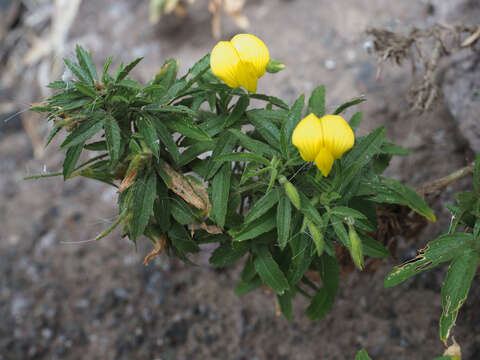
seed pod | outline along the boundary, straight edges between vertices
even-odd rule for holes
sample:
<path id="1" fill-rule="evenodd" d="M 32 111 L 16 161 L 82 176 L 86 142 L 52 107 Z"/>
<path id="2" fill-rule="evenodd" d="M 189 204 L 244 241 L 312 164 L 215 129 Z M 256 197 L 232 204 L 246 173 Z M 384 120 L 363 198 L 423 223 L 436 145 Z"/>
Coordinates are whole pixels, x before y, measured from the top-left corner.
<path id="1" fill-rule="evenodd" d="M 352 258 L 355 264 L 359 270 L 363 270 L 364 264 L 364 259 L 361 239 L 359 237 L 353 226 L 349 226 L 350 253 Z"/>
<path id="2" fill-rule="evenodd" d="M 324 244 L 325 246 L 323 234 L 321 231 L 312 221 L 308 220 L 307 224 L 311 235 L 314 242 L 316 246 L 318 256 L 321 256 L 324 250 Z"/>
<path id="3" fill-rule="evenodd" d="M 287 195 L 292 204 L 299 210 L 301 206 L 300 197 L 297 190 L 294 185 L 287 180 L 284 184 L 284 188 Z"/>

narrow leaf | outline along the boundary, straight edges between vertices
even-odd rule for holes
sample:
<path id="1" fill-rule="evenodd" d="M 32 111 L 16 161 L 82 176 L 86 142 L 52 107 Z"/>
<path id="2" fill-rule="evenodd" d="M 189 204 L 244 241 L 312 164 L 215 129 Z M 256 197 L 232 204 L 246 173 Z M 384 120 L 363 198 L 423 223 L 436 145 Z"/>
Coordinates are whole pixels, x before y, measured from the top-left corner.
<path id="1" fill-rule="evenodd" d="M 289 287 L 288 281 L 278 265 L 273 258 L 266 246 L 256 246 L 254 249 L 255 255 L 256 255 L 254 260 L 255 268 L 263 282 L 273 289 L 277 294 L 282 295 Z"/>
<path id="2" fill-rule="evenodd" d="M 308 105 L 307 112 L 308 114 L 313 113 L 318 117 L 321 117 L 325 115 L 325 87 L 323 86 L 319 86 L 313 91 L 309 100 Z"/>
<path id="3" fill-rule="evenodd" d="M 136 180 L 133 191 L 133 201 L 131 227 L 131 233 L 133 240 L 135 240 L 142 235 L 148 223 L 151 214 L 153 210 L 154 201 L 156 196 L 156 182 L 157 176 L 153 171 L 145 178 Z"/>

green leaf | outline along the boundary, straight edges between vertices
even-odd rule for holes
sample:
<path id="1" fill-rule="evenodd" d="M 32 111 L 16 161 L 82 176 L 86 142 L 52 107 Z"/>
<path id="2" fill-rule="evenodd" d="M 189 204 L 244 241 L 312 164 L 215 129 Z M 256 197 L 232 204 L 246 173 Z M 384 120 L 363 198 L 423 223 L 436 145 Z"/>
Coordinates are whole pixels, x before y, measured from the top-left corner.
<path id="1" fill-rule="evenodd" d="M 162 104 L 151 104 L 144 107 L 145 112 L 146 111 L 150 111 L 160 113 L 167 113 L 185 115 L 189 116 L 193 118 L 197 118 L 199 116 L 198 112 L 192 110 L 188 107 L 183 105 L 167 106 L 166 106 Z"/>
<path id="2" fill-rule="evenodd" d="M 76 56 L 79 64 L 85 72 L 87 72 L 91 80 L 97 80 L 98 82 L 98 76 L 95 64 L 94 63 L 91 54 L 83 49 L 80 45 L 76 45 Z"/>
<path id="3" fill-rule="evenodd" d="M 310 201 L 303 193 L 299 192 L 298 191 L 300 198 L 301 202 L 301 206 L 300 210 L 306 217 L 312 221 L 317 225 L 321 227 L 323 226 L 323 223 L 322 218 L 317 209 L 312 205 Z"/>
<path id="4" fill-rule="evenodd" d="M 121 137 L 121 131 L 119 126 L 115 118 L 110 115 L 105 116 L 104 128 L 105 136 L 107 147 L 109 154 L 111 163 L 114 164 L 118 161 L 120 157 Z"/>
<path id="5" fill-rule="evenodd" d="M 230 127 L 238 122 L 244 114 L 249 105 L 249 97 L 247 96 L 240 96 L 235 106 L 228 116 L 225 121 L 224 126 L 226 128 Z"/>
<path id="6" fill-rule="evenodd" d="M 93 81 L 90 78 L 89 74 L 81 68 L 78 64 L 73 62 L 68 59 L 64 59 L 64 63 L 77 78 L 79 80 L 87 84 L 93 85 Z"/>
<path id="7" fill-rule="evenodd" d="M 133 201 L 131 227 L 131 235 L 134 241 L 140 236 L 142 235 L 148 223 L 151 214 L 153 210 L 154 201 L 156 196 L 156 182 L 157 176 L 153 171 L 145 178 L 136 180 L 133 191 Z"/>
<path id="8" fill-rule="evenodd" d="M 64 180 L 67 180 L 74 170 L 77 162 L 83 149 L 83 144 L 79 144 L 68 148 L 68 150 L 67 150 L 63 164 L 63 174 Z"/>
<path id="9" fill-rule="evenodd" d="M 359 169 L 368 164 L 374 155 L 381 152 L 380 148 L 384 140 L 385 134 L 386 132 L 384 127 L 379 127 L 367 136 L 362 138 L 357 138 L 355 146 L 353 148 L 344 158 L 345 167 L 355 164 Z"/>
<path id="10" fill-rule="evenodd" d="M 156 221 L 158 221 L 160 227 L 163 232 L 167 232 L 171 225 L 170 219 L 171 213 L 171 203 L 169 199 L 168 188 L 161 182 L 157 182 L 157 193 L 158 197 L 154 204 L 154 214 Z"/>
<path id="11" fill-rule="evenodd" d="M 313 321 L 322 319 L 331 309 L 338 290 L 339 272 L 338 264 L 336 258 L 324 254 L 321 258 L 320 268 L 319 269 L 323 284 L 322 288 L 317 293 L 312 300 L 305 313 L 309 319 Z"/>
<path id="12" fill-rule="evenodd" d="M 182 225 L 186 225 L 191 224 L 196 222 L 195 216 L 190 208 L 184 200 L 177 198 L 171 202 L 170 207 L 171 214 L 175 221 Z"/>
<path id="13" fill-rule="evenodd" d="M 160 70 L 155 76 L 153 83 L 155 85 L 160 85 L 164 90 L 168 90 L 174 83 L 176 79 L 178 71 L 178 64 L 177 60 L 173 59 L 169 59 L 165 61 Z"/>
<path id="14" fill-rule="evenodd" d="M 359 97 L 359 98 L 353 100 L 345 103 L 338 107 L 334 112 L 335 115 L 337 115 L 341 113 L 345 110 L 350 107 L 366 101 L 367 100 L 363 97 Z"/>
<path id="15" fill-rule="evenodd" d="M 195 123 L 191 118 L 185 117 L 173 117 L 171 118 L 163 119 L 164 124 L 169 128 L 175 132 L 177 132 L 189 138 L 200 141 L 209 141 L 211 140 L 210 136 Z"/>
<path id="16" fill-rule="evenodd" d="M 238 282 L 234 290 L 235 295 L 241 296 L 251 291 L 256 289 L 262 285 L 262 280 L 258 277 L 256 277 L 249 281 L 247 281 L 243 280 L 243 279 Z"/>
<path id="17" fill-rule="evenodd" d="M 197 142 L 188 148 L 180 154 L 177 164 L 180 167 L 186 165 L 196 158 L 200 155 L 204 153 L 213 149 L 216 143 L 212 141 L 203 141 L 201 142 Z"/>
<path id="18" fill-rule="evenodd" d="M 271 211 L 266 214 L 258 219 L 250 223 L 245 225 L 238 231 L 231 231 L 229 232 L 232 237 L 234 241 L 243 241 L 255 238 L 263 234 L 272 230 L 276 227 L 276 217 L 274 212 Z"/>
<path id="19" fill-rule="evenodd" d="M 351 118 L 349 122 L 349 124 L 353 131 L 356 132 L 357 129 L 360 124 L 361 120 L 362 120 L 363 114 L 362 112 L 356 112 Z"/>
<path id="20" fill-rule="evenodd" d="M 149 118 L 145 117 L 140 117 L 142 118 L 137 118 L 136 123 L 139 131 L 142 136 L 144 141 L 147 146 L 152 152 L 154 156 L 158 159 L 159 157 L 159 140 L 157 136 L 156 130 Z"/>
<path id="21" fill-rule="evenodd" d="M 165 146 L 175 162 L 178 162 L 180 155 L 178 148 L 171 134 L 165 124 L 162 123 L 160 119 L 154 117 L 147 113 L 146 112 L 145 117 L 149 119 L 150 122 L 153 126 L 159 139 Z"/>
<path id="22" fill-rule="evenodd" d="M 324 86 L 320 86 L 313 90 L 313 91 L 310 98 L 308 103 L 307 112 L 308 114 L 313 113 L 318 117 L 321 117 L 325 115 L 325 88 Z"/>
<path id="23" fill-rule="evenodd" d="M 58 125 L 53 128 L 48 136 L 45 146 L 45 147 L 48 146 L 53 139 L 60 131 L 63 127 L 64 126 Z"/>
<path id="24" fill-rule="evenodd" d="M 234 247 L 229 243 L 220 246 L 215 250 L 209 260 L 210 264 L 215 267 L 223 267 L 234 263 L 243 257 L 248 251 L 248 247 L 246 246 Z"/>
<path id="25" fill-rule="evenodd" d="M 168 237 L 174 247 L 183 255 L 190 253 L 194 253 L 200 250 L 197 244 L 193 240 L 188 232 L 185 227 L 175 222 L 174 222 L 169 231 L 168 232 Z"/>
<path id="26" fill-rule="evenodd" d="M 289 242 L 290 248 L 292 252 L 292 260 L 288 272 L 288 280 L 291 286 L 296 285 L 304 275 L 311 263 L 313 258 L 312 244 L 313 244 L 306 232 L 293 235 Z M 291 227 L 295 228 L 294 226 Z"/>
<path id="27" fill-rule="evenodd" d="M 255 257 L 254 262 L 255 268 L 260 277 L 264 283 L 273 289 L 277 294 L 282 295 L 289 287 L 288 281 L 278 265 L 273 258 L 270 252 L 266 246 L 255 246 L 254 249 Z"/>
<path id="28" fill-rule="evenodd" d="M 456 233 L 443 235 L 432 241 L 423 249 L 419 250 L 417 256 L 401 265 L 395 267 L 386 277 L 383 284 L 386 288 L 395 286 L 413 276 L 430 269 L 444 262 L 450 261 L 462 253 L 471 246 L 473 239 L 473 235 L 466 233 Z"/>
<path id="29" fill-rule="evenodd" d="M 136 59 L 123 68 L 114 78 L 115 82 L 118 83 L 126 77 L 133 69 L 143 58 L 144 57 L 141 57 Z"/>
<path id="30" fill-rule="evenodd" d="M 280 140 L 282 152 L 284 155 L 288 155 L 288 150 L 291 144 L 291 138 L 294 130 L 298 123 L 300 122 L 304 105 L 305 100 L 305 96 L 302 94 L 296 101 L 293 105 L 288 114 L 286 121 L 282 124 L 281 131 L 281 135 Z"/>
<path id="31" fill-rule="evenodd" d="M 406 205 L 419 214 L 425 217 L 431 221 L 436 223 L 436 217 L 433 211 L 425 202 L 422 197 L 409 187 L 403 185 L 394 179 L 381 177 L 386 187 L 386 192 L 382 192 L 377 195 L 374 200 L 378 202 L 393 203 Z"/>
<path id="32" fill-rule="evenodd" d="M 472 281 L 476 273 L 479 264 L 480 258 L 478 251 L 470 247 L 454 259 L 449 268 L 442 288 L 442 306 L 443 310 L 440 322 L 440 338 L 445 344 L 449 336 L 450 330 L 454 325 L 459 311 L 466 300 L 471 286 Z"/>
<path id="33" fill-rule="evenodd" d="M 372 360 L 369 356 L 365 349 L 361 349 L 357 354 L 356 353 L 355 360 Z"/>
<path id="34" fill-rule="evenodd" d="M 289 109 L 289 106 L 282 100 L 276 97 L 270 96 L 269 96 L 262 94 L 254 93 L 256 94 L 249 94 L 250 98 L 252 98 L 266 101 L 282 109 L 287 110 Z"/>
<path id="35" fill-rule="evenodd" d="M 258 114 L 258 110 L 250 110 L 252 111 L 247 111 L 247 115 L 251 123 L 264 139 L 268 143 L 273 147 L 278 150 L 280 150 L 280 131 L 275 125 L 275 124 L 264 117 Z"/>
<path id="36" fill-rule="evenodd" d="M 257 219 L 263 215 L 267 212 L 275 205 L 276 205 L 279 200 L 280 196 L 280 189 L 273 189 L 253 204 L 244 220 L 245 224 L 249 223 Z"/>
<path id="37" fill-rule="evenodd" d="M 277 220 L 276 218 L 277 225 L 278 243 L 282 251 L 286 246 L 288 242 L 290 236 L 291 222 L 292 224 L 291 213 L 291 205 L 290 201 L 286 195 L 282 194 L 280 197 L 277 208 Z"/>
<path id="38" fill-rule="evenodd" d="M 256 162 L 264 165 L 269 166 L 271 165 L 269 160 L 259 155 L 253 153 L 239 152 L 235 152 L 237 153 L 232 153 L 224 154 L 217 156 L 214 160 L 218 162 Z"/>
<path id="39" fill-rule="evenodd" d="M 356 219 L 367 219 L 367 218 L 364 214 L 357 210 L 347 207 L 341 206 L 337 206 L 333 208 L 332 207 L 331 212 L 332 214 L 337 216 L 346 218 L 350 217 Z"/>
<path id="40" fill-rule="evenodd" d="M 232 134 L 238 139 L 241 146 L 248 150 L 261 156 L 265 154 L 272 156 L 279 153 L 268 145 L 260 141 L 250 138 L 248 135 L 237 129 L 229 129 L 228 131 Z"/>
<path id="41" fill-rule="evenodd" d="M 108 82 L 109 79 L 108 70 L 110 66 L 112 59 L 113 59 L 112 56 L 109 56 L 106 61 L 104 65 L 104 67 L 102 73 L 102 82 L 104 83 Z"/>
<path id="42" fill-rule="evenodd" d="M 347 232 L 344 225 L 343 220 L 345 219 L 335 216 L 333 216 L 331 220 L 332 226 L 339 242 L 346 247 L 350 248 L 350 240 Z"/>
<path id="43" fill-rule="evenodd" d="M 281 310 L 287 320 L 291 321 L 292 319 L 292 298 L 294 297 L 289 291 L 285 291 L 283 295 L 277 295 L 277 299 Z"/>
<path id="44" fill-rule="evenodd" d="M 98 98 L 99 96 L 96 92 L 93 87 L 86 85 L 82 82 L 73 82 L 74 85 L 76 89 L 78 89 L 81 93 L 94 99 Z"/>
<path id="45" fill-rule="evenodd" d="M 89 139 L 98 132 L 102 127 L 105 121 L 95 118 L 84 122 L 69 134 L 60 147 L 62 149 L 77 145 L 82 144 Z"/>
<path id="46" fill-rule="evenodd" d="M 379 242 L 367 235 L 365 235 L 359 232 L 358 234 L 362 240 L 362 246 L 364 255 L 374 258 L 388 258 L 392 256 L 390 251 L 386 248 Z"/>
<path id="47" fill-rule="evenodd" d="M 216 222 L 219 227 L 223 228 L 225 224 L 226 217 L 228 206 L 228 201 L 230 189 L 231 166 L 232 165 L 228 163 L 223 165 L 214 177 L 212 181 L 211 190 L 211 195 L 212 209 L 211 214 L 213 218 Z"/>
<path id="48" fill-rule="evenodd" d="M 208 172 L 206 178 L 207 180 L 213 177 L 223 164 L 220 162 L 215 161 L 217 157 L 224 154 L 228 154 L 232 152 L 236 144 L 236 138 L 231 136 L 228 132 L 224 132 L 219 138 L 213 150 L 212 155 L 208 164 Z"/>

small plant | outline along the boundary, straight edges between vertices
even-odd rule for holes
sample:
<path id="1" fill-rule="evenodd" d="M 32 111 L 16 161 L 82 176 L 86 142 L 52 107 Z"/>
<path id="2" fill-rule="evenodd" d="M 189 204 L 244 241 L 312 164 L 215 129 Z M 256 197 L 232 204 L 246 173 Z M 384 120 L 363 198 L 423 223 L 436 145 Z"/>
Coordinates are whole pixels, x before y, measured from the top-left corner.
<path id="1" fill-rule="evenodd" d="M 245 266 L 234 292 L 242 295 L 262 286 L 270 287 L 276 294 L 279 308 L 288 319 L 292 319 L 292 301 L 298 293 L 311 300 L 305 314 L 312 320 L 322 319 L 331 309 L 337 292 L 341 267 L 345 264 L 344 253 L 348 255 L 359 270 L 365 269 L 364 257 L 387 258 L 391 252 L 375 238 L 379 220 L 378 213 L 394 205 L 407 207 L 429 220 L 436 221 L 434 213 L 416 192 L 395 180 L 382 175 L 393 155 L 406 155 L 410 152 L 387 141 L 384 127 L 377 128 L 366 136 L 354 136 L 363 114 L 357 111 L 347 123 L 342 116 L 345 110 L 364 101 L 362 97 L 342 104 L 331 114 L 325 114 L 325 87 L 318 86 L 308 98 L 301 94 L 291 107 L 279 98 L 255 92 L 258 79 L 266 72 L 276 72 L 285 66 L 271 59 L 267 47 L 254 35 L 237 35 L 232 41 L 219 43 L 212 52 L 201 59 L 182 77 L 177 77 L 178 65 L 174 59 L 167 60 L 155 77 L 143 86 L 127 76 L 142 59 L 137 59 L 125 66 L 121 64 L 113 74 L 108 71 L 112 58 L 107 59 L 100 77 L 89 53 L 77 46 L 77 62 L 64 61 L 77 79 L 71 82 L 55 81 L 48 86 L 58 91 L 49 100 L 31 110 L 47 114 L 54 127 L 46 143 L 62 132 L 67 134 L 59 149 L 66 152 L 62 172 L 47 176 L 63 176 L 65 180 L 81 176 L 104 182 L 118 188 L 118 220 L 96 238 L 101 239 L 117 227 L 135 244 L 143 235 L 152 241 L 154 249 L 145 259 L 145 265 L 162 252 L 190 263 L 189 254 L 198 252 L 205 243 L 219 244 L 209 260 L 213 267 L 223 267 L 241 261 Z M 457 219 L 449 233 L 434 242 L 415 260 L 394 270 L 385 281 L 390 287 L 417 273 L 445 261 L 453 261 L 451 273 L 447 278 L 442 333 L 448 332 L 478 262 L 476 246 L 479 186 L 476 182 L 475 192 L 460 195 L 458 207 L 451 207 Z M 472 230 L 470 234 L 454 232 L 462 224 Z M 252 98 L 265 104 L 257 108 L 251 105 Z M 461 276 L 463 286 L 455 286 L 455 280 Z"/>

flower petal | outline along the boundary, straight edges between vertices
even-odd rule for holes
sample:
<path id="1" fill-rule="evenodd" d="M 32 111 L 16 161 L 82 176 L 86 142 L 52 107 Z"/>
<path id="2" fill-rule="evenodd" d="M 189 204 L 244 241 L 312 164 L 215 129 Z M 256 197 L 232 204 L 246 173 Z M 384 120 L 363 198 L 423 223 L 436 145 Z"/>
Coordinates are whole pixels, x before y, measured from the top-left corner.
<path id="1" fill-rule="evenodd" d="M 241 61 L 239 56 L 233 45 L 229 42 L 221 41 L 212 50 L 210 58 L 210 63 L 213 74 L 224 81 L 229 86 L 233 88 L 239 87 L 240 85 L 237 78 L 238 71 L 241 66 Z"/>
<path id="2" fill-rule="evenodd" d="M 323 132 L 323 145 L 328 149 L 335 159 L 340 158 L 344 153 L 352 148 L 354 144 L 354 135 L 353 131 L 349 125 L 341 116 L 335 115 L 325 115 L 320 120 Z"/>
<path id="3" fill-rule="evenodd" d="M 292 142 L 298 149 L 302 158 L 306 161 L 314 161 L 323 144 L 323 133 L 320 119 L 312 113 L 299 122 L 292 135 Z"/>
<path id="4" fill-rule="evenodd" d="M 328 176 L 332 168 L 334 162 L 334 158 L 330 151 L 326 148 L 322 147 L 315 158 L 315 163 L 318 168 L 324 177 Z"/>
<path id="5" fill-rule="evenodd" d="M 270 57 L 268 49 L 264 42 L 256 36 L 249 34 L 238 34 L 232 38 L 231 43 L 235 48 L 241 60 L 244 62 L 252 64 L 255 72 L 255 76 L 259 78 L 264 75 L 267 66 L 270 60 Z"/>

